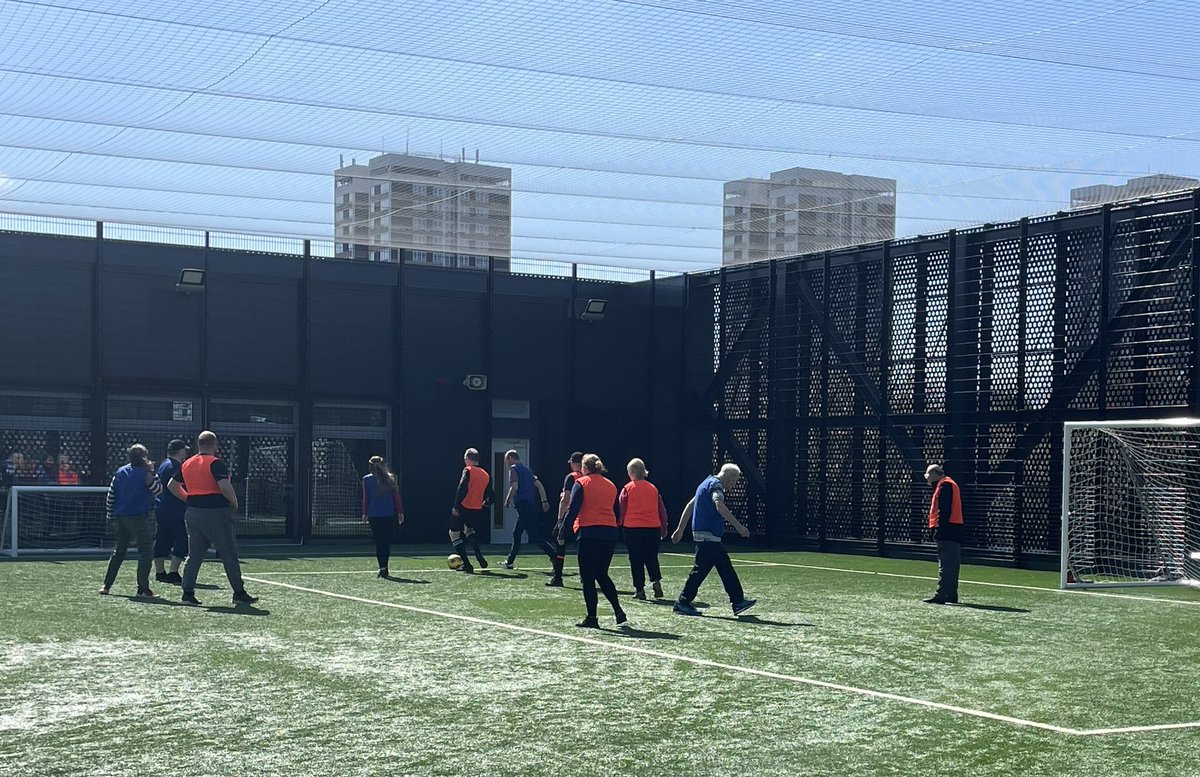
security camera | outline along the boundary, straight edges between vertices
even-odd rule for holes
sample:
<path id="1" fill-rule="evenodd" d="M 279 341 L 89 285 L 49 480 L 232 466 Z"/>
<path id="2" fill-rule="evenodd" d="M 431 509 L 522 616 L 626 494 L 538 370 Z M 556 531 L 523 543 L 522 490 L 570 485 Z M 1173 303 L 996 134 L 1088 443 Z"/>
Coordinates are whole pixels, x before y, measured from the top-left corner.
<path id="1" fill-rule="evenodd" d="M 462 384 L 470 390 L 475 391 L 483 391 L 487 389 L 488 383 L 488 378 L 486 375 L 474 374 L 466 376 Z"/>

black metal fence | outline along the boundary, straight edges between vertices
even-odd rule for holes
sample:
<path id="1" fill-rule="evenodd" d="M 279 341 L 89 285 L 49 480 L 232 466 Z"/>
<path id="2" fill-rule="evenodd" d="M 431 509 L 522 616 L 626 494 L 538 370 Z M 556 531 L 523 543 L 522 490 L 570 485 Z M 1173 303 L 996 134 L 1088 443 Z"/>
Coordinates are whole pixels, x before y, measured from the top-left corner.
<path id="1" fill-rule="evenodd" d="M 773 542 L 800 542 L 822 549 L 858 547 L 891 554 L 924 549 L 929 493 L 920 476 L 927 462 L 942 462 L 962 487 L 972 553 L 1027 564 L 1058 550 L 1062 421 L 1169 416 L 1200 412 L 1197 309 L 1200 278 L 1195 266 L 1200 200 L 1198 192 L 743 267 L 690 277 L 686 366 L 694 454 L 709 441 L 707 465 L 733 459 L 748 473 L 741 498 L 755 532 Z"/>

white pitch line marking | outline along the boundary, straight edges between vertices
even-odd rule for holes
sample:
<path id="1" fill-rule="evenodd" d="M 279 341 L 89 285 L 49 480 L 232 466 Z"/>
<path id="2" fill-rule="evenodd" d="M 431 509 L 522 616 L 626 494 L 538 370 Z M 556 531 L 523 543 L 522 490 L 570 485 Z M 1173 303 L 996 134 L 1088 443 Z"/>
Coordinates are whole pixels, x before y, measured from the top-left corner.
<path id="1" fill-rule="evenodd" d="M 365 574 L 376 575 L 378 570 L 337 570 L 333 571 L 290 571 L 256 572 L 257 575 L 285 576 L 302 575 L 361 575 Z M 534 572 L 552 572 L 554 568 L 521 567 L 510 570 L 498 567 L 494 570 L 478 570 L 473 576 L 486 577 L 491 576 L 512 577 L 516 575 L 506 575 L 502 573 L 527 571 Z M 455 573 L 459 571 L 446 568 L 416 568 L 404 569 L 395 569 L 393 577 L 409 573 Z M 693 565 L 659 565 L 664 569 L 690 569 Z M 566 575 L 573 576 L 577 575 L 575 568 L 566 567 Z M 613 565 L 610 569 L 628 570 L 629 567 Z M 480 572 L 490 573 L 494 571 L 500 575 L 478 574 Z"/>
<path id="2" fill-rule="evenodd" d="M 1082 595 L 1138 601 L 1193 606 L 1200 606 L 1200 601 L 1139 596 L 1077 589 L 1066 590 L 1046 587 L 960 579 L 960 584 L 965 584 L 1062 594 Z M 770 562 L 730 557 L 733 562 L 753 565 L 804 569 L 917 580 L 936 581 L 937 577 L 897 573 L 893 573 L 781 562 Z M 691 558 L 689 554 L 667 552 L 662 555 Z"/>
<path id="3" fill-rule="evenodd" d="M 1200 728 L 1200 722 L 1168 724 L 1153 726 L 1104 729 L 1076 729 L 880 691 L 774 672 L 573 635 L 560 633 L 391 602 L 387 602 L 247 576 L 250 581 L 282 588 L 360 603 L 390 608 L 457 621 L 622 651 L 635 654 L 749 675 L 906 704 L 1024 727 L 1072 736 L 1092 736 L 1175 729 Z"/>

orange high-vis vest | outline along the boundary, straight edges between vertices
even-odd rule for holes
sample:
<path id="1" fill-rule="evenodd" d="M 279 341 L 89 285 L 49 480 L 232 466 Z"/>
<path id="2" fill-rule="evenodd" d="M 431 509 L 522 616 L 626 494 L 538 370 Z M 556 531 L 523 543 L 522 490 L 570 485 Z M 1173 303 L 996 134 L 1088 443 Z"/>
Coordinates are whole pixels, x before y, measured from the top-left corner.
<path id="1" fill-rule="evenodd" d="M 490 482 L 490 475 L 480 467 L 472 465 L 466 465 L 466 470 L 470 473 L 467 493 L 462 501 L 462 507 L 471 510 L 482 510 L 484 505 L 484 494 Z"/>
<path id="2" fill-rule="evenodd" d="M 574 529 L 577 533 L 582 527 L 595 526 L 617 527 L 614 505 L 617 495 L 616 485 L 601 475 L 585 475 L 577 480 L 577 485 L 583 489 L 583 503 L 574 525 Z"/>
<path id="3" fill-rule="evenodd" d="M 625 508 L 622 518 L 622 525 L 627 528 L 661 528 L 661 523 L 659 509 L 659 492 L 653 484 L 645 480 L 636 480 L 628 483 L 624 486 L 625 500 Z"/>
<path id="4" fill-rule="evenodd" d="M 212 464 L 218 457 L 204 454 L 198 454 L 186 460 L 182 466 L 182 473 L 188 497 L 195 497 L 221 494 L 221 491 L 211 471 Z"/>
<path id="5" fill-rule="evenodd" d="M 963 514 L 961 504 L 960 490 L 957 483 L 948 477 L 944 477 L 935 485 L 929 515 L 929 527 L 935 530 L 938 526 L 938 509 L 940 492 L 944 485 L 948 484 L 953 487 L 952 509 L 949 524 L 954 525 L 963 525 Z"/>

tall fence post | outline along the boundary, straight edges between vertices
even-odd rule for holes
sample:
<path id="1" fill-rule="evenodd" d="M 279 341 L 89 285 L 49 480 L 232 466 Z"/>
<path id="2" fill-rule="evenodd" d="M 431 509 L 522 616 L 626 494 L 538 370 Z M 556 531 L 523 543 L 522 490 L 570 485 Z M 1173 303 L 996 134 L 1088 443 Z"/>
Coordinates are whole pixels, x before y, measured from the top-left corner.
<path id="1" fill-rule="evenodd" d="M 892 241 L 885 241 L 882 248 L 880 287 L 881 314 L 879 382 L 880 405 L 878 422 L 879 426 L 877 453 L 877 500 L 878 506 L 877 553 L 881 556 L 888 556 L 886 536 L 888 507 L 888 478 L 887 459 L 890 424 L 889 380 L 889 367 L 894 309 L 892 287 L 893 276 L 892 253 Z"/>
<path id="2" fill-rule="evenodd" d="M 91 297 L 91 348 L 91 395 L 89 399 L 91 444 L 90 449 L 91 484 L 98 486 L 106 485 L 107 474 L 107 420 L 105 408 L 103 369 L 103 276 L 104 254 L 104 222 L 97 221 L 95 225 L 95 244 Z"/>
<path id="3" fill-rule="evenodd" d="M 311 241 L 304 239 L 302 275 L 298 285 L 298 330 L 297 334 L 298 362 L 300 396 L 297 429 L 297 468 L 294 491 L 291 502 L 296 520 L 292 530 L 303 545 L 312 536 L 312 515 L 311 511 L 313 448 L 313 420 L 314 412 L 311 385 L 311 366 L 310 362 L 311 340 L 309 307 L 311 288 Z"/>
<path id="4" fill-rule="evenodd" d="M 1191 368 L 1189 392 L 1189 406 L 1193 416 L 1200 415 L 1200 187 L 1192 192 L 1191 241 L 1190 269 L 1191 273 L 1191 325 L 1190 348 Z"/>

